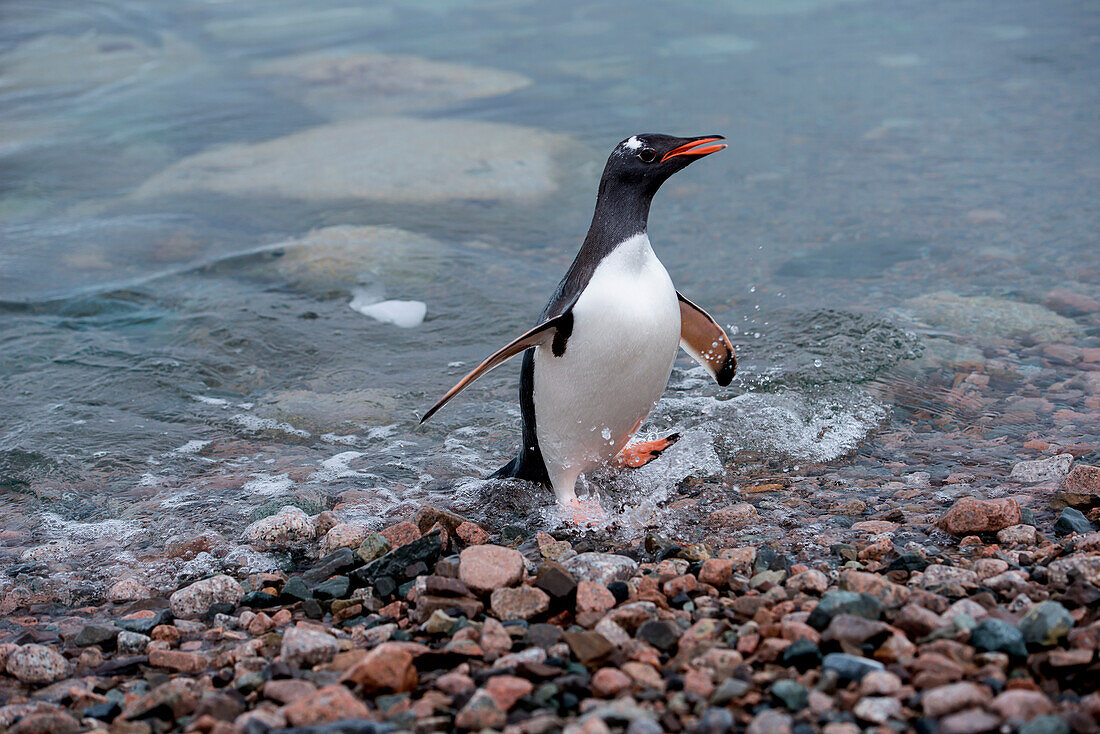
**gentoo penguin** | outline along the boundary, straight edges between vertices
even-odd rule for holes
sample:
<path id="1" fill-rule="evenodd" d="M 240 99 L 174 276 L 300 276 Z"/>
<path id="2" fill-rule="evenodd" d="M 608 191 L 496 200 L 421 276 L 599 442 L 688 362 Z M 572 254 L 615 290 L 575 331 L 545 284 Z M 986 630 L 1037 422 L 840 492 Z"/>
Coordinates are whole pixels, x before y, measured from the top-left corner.
<path id="1" fill-rule="evenodd" d="M 652 249 L 646 232 L 651 200 L 663 182 L 695 160 L 725 148 L 720 135 L 682 138 L 659 134 L 639 134 L 622 141 L 611 153 L 601 178 L 592 223 L 578 254 L 541 315 L 538 325 L 481 362 L 422 417 L 421 424 L 472 382 L 512 357 L 523 352 L 519 395 L 522 419 L 522 442 L 517 456 L 492 476 L 526 479 L 552 488 L 558 502 L 580 514 L 574 483 L 582 473 L 617 456 L 623 466 L 641 466 L 676 440 L 674 436 L 626 447 L 663 392 L 671 373 L 678 345 L 703 366 L 722 387 L 729 384 L 737 368 L 733 349 L 723 329 L 704 311 L 676 291 L 669 275 Z"/>

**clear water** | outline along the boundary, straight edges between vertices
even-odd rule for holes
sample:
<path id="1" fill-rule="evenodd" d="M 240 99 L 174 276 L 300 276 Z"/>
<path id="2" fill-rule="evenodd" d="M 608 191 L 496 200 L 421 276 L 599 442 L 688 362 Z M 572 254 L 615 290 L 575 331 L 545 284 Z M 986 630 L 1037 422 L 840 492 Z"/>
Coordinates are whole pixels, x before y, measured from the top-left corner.
<path id="1" fill-rule="evenodd" d="M 1100 295 L 1100 106 L 1100 9 L 1088 3 L 741 0 L 607 4 L 495 0 L 353 3 L 104 1 L 78 4 L 18 0 L 4 4 L 0 45 L 0 563 L 11 571 L 3 584 L 45 584 L 43 569 L 93 585 L 125 573 L 188 572 L 162 559 L 167 539 L 213 531 L 233 542 L 248 521 L 287 499 L 381 526 L 429 501 L 490 522 L 557 527 L 548 493 L 475 481 L 510 458 L 517 436 L 516 364 L 487 377 L 423 428 L 416 417 L 474 363 L 532 323 L 583 238 L 603 160 L 612 146 L 633 132 L 724 133 L 730 147 L 668 182 L 652 209 L 650 236 L 679 289 L 727 324 L 742 366 L 733 388 L 720 390 L 683 359 L 645 434 L 680 430 L 686 438 L 662 459 L 635 473 L 598 472 L 587 484 L 620 518 L 611 530 L 629 539 L 649 528 L 685 533 L 709 506 L 738 501 L 746 484 L 814 476 L 856 495 L 913 472 L 975 471 L 991 486 L 1007 472 L 1026 438 L 1052 436 L 1086 454 L 1100 439 L 1082 388 L 1053 389 L 1049 409 L 1005 415 L 1011 400 L 1034 398 L 1084 369 L 1044 358 L 1033 340 L 921 318 L 912 299 L 945 292 L 1039 305 L 1053 287 Z M 318 53 L 406 55 L 469 67 L 454 85 L 370 77 L 358 88 L 264 74 L 284 61 Z M 400 135 L 366 136 L 329 151 L 289 136 L 396 115 L 433 124 Z M 320 191 L 360 158 L 383 194 L 335 196 Z M 285 162 L 254 181 L 239 155 L 249 144 L 282 139 Z M 1098 346 L 1099 319 L 1086 313 L 1056 324 L 1052 342 Z M 502 156 L 543 155 L 478 180 L 477 154 L 490 139 L 509 140 Z M 790 508 L 774 497 L 755 502 L 774 527 L 807 525 L 813 507 Z M 399 305 L 401 327 L 363 314 L 382 300 L 425 303 L 426 317 Z M 959 382 L 973 370 L 993 377 L 977 404 L 959 398 Z M 421 148 L 458 164 L 419 155 L 413 183 L 386 184 Z M 227 145 L 233 173 L 193 156 Z M 678 501 L 701 482 L 707 499 L 689 507 Z M 468 92 L 493 73 L 501 94 Z M 1050 416 L 1064 407 L 1087 418 L 1058 422 Z"/>

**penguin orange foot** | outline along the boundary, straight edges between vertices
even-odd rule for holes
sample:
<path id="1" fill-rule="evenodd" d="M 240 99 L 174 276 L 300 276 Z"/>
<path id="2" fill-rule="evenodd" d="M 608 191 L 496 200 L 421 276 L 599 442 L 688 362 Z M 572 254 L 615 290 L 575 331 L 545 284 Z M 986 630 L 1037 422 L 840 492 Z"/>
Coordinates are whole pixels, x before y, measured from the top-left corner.
<path id="1" fill-rule="evenodd" d="M 668 273 L 650 246 L 647 229 L 651 200 L 665 180 L 694 161 L 725 148 L 720 135 L 685 138 L 646 133 L 625 139 L 612 151 L 601 178 L 592 223 L 579 252 L 542 313 L 539 324 L 484 360 L 423 416 L 422 423 L 475 380 L 512 357 L 523 353 L 519 397 L 523 436 L 518 455 L 492 476 L 525 479 L 551 488 L 561 506 L 577 507 L 575 484 L 581 474 L 618 456 L 664 391 L 679 346 L 706 369 L 721 386 L 729 385 L 737 368 L 733 348 L 722 328 L 704 311 L 675 290 Z"/>
<path id="2" fill-rule="evenodd" d="M 616 458 L 616 462 L 620 467 L 637 468 L 644 466 L 654 460 L 665 450 L 674 444 L 680 437 L 680 433 L 674 433 L 663 438 L 630 445 L 624 448 Z"/>

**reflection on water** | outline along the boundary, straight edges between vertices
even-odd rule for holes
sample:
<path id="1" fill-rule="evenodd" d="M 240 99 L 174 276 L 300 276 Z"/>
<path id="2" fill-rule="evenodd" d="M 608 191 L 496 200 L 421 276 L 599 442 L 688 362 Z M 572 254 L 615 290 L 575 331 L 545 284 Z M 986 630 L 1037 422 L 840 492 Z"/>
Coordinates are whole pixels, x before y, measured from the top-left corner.
<path id="1" fill-rule="evenodd" d="M 413 3 L 149 2 L 118 0 L 76 7 L 28 0 L 7 7 L 0 31 L 0 525 L 0 592 L 17 583 L 37 590 L 64 579 L 75 597 L 118 575 L 198 575 L 223 566 L 268 567 L 279 561 L 237 545 L 242 526 L 288 502 L 380 527 L 424 502 L 441 503 L 498 525 L 558 528 L 547 492 L 479 480 L 512 455 L 518 427 L 514 366 L 489 377 L 422 429 L 416 415 L 487 353 L 529 326 L 581 242 L 606 151 L 632 132 L 725 133 L 731 148 L 667 184 L 654 206 L 650 236 L 680 289 L 727 325 L 743 368 L 732 390 L 717 389 L 700 369 L 682 360 L 645 433 L 683 432 L 685 438 L 654 464 L 633 473 L 597 472 L 585 487 L 614 512 L 603 532 L 628 540 L 650 527 L 691 538 L 705 512 L 748 498 L 761 515 L 744 537 L 765 541 L 785 526 L 821 543 L 890 496 L 905 513 L 929 512 L 967 487 L 995 487 L 1017 459 L 1063 449 L 1093 461 L 1100 451 L 1100 250 L 1097 246 L 1097 12 L 1076 3 L 999 3 L 994 17 L 973 6 L 814 0 L 723 0 L 672 13 L 663 1 L 632 4 L 628 18 L 612 6 L 515 0 L 421 0 Z M 212 538 L 198 556 L 170 550 L 205 532 Z M 370 316 L 395 301 L 402 326 Z M 922 473 L 939 493 L 911 494 Z"/>

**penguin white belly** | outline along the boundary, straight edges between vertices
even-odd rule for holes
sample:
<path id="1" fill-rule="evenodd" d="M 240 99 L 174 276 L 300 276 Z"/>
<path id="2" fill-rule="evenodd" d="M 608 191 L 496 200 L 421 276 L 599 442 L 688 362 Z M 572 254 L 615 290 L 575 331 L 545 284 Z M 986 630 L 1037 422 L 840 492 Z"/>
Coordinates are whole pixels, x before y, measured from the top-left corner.
<path id="1" fill-rule="evenodd" d="M 680 340 L 680 312 L 676 292 L 669 275 L 652 250 L 644 232 L 621 243 L 601 261 L 573 307 L 573 327 L 563 355 L 555 358 L 549 344 L 535 348 L 533 394 L 536 430 L 541 452 L 558 501 L 575 500 L 574 485 L 579 475 L 618 454 L 659 399 L 667 384 Z"/>

